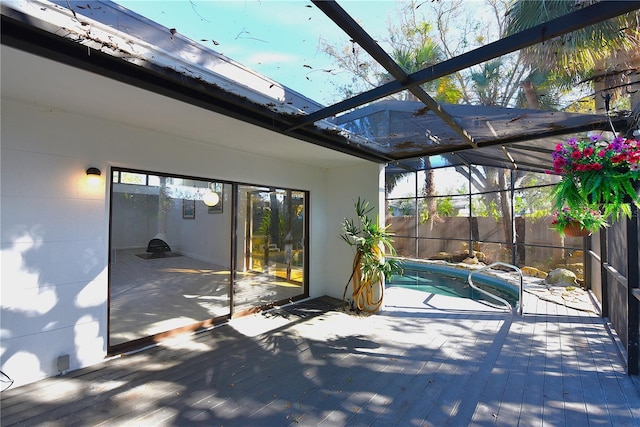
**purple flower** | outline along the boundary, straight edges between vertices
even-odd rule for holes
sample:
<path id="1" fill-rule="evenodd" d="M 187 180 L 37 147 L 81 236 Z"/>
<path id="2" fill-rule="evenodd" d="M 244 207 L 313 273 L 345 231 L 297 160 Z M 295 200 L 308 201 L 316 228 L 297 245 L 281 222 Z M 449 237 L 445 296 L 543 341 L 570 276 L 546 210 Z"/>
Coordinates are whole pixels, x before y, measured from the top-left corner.
<path id="1" fill-rule="evenodd" d="M 619 138 L 615 138 L 609 145 L 609 148 L 617 152 L 621 151 L 623 147 L 623 145 L 624 139 Z"/>

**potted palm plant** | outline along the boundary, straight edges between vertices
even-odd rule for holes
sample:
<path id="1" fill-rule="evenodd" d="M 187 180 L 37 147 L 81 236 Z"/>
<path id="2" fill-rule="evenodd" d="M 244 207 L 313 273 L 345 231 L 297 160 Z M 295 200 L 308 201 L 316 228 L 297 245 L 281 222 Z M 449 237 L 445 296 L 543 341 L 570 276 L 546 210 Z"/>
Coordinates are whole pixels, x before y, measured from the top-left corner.
<path id="1" fill-rule="evenodd" d="M 343 297 L 343 305 L 349 283 L 353 283 L 352 301 L 355 309 L 368 312 L 376 312 L 380 307 L 383 301 L 385 279 L 389 279 L 391 275 L 401 271 L 401 264 L 399 260 L 385 256 L 386 253 L 393 256 L 395 252 L 393 245 L 392 234 L 387 231 L 387 227 L 380 226 L 378 221 L 373 221 L 367 216 L 373 209 L 367 201 L 358 198 L 355 207 L 357 221 L 345 218 L 342 224 L 342 232 L 340 236 L 344 241 L 355 249 L 352 271 L 351 275 L 345 286 Z"/>
<path id="2" fill-rule="evenodd" d="M 640 145 L 636 140 L 619 137 L 610 142 L 602 140 L 600 135 L 594 135 L 587 139 L 581 140 L 574 138 L 558 144 L 552 154 L 554 169 L 554 173 L 561 176 L 552 193 L 557 211 L 552 224 L 556 230 L 560 231 L 565 223 L 576 222 L 584 229 L 592 232 L 607 224 L 606 219 L 616 220 L 623 216 L 631 216 L 630 202 L 640 206 Z"/>

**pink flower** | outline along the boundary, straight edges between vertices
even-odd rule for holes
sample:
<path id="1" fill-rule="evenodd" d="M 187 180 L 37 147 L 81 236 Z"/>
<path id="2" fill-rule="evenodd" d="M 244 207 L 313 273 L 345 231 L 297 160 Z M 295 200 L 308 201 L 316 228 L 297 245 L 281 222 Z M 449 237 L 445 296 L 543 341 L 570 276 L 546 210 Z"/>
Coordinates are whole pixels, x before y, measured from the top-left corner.
<path id="1" fill-rule="evenodd" d="M 556 158 L 553 163 L 554 165 L 554 167 L 559 168 L 565 165 L 566 165 L 566 161 L 564 159 L 560 158 Z"/>
<path id="2" fill-rule="evenodd" d="M 579 150 L 576 150 L 571 153 L 571 158 L 576 159 L 580 159 L 582 156 Z"/>
<path id="3" fill-rule="evenodd" d="M 626 156 L 621 154 L 616 155 L 612 156 L 611 161 L 613 163 L 620 163 L 626 161 Z"/>

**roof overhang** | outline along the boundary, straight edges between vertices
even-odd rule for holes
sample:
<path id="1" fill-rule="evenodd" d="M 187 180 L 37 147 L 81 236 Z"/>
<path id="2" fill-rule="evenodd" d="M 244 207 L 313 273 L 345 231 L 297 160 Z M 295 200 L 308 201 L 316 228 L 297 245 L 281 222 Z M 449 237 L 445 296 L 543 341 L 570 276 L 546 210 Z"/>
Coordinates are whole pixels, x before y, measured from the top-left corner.
<path id="1" fill-rule="evenodd" d="M 2 3 L 0 28 L 2 36 L 2 44 L 91 72 L 259 126 L 281 134 L 364 159 L 384 164 L 391 159 L 359 145 L 357 136 L 345 137 L 347 132 L 326 121 L 290 131 L 295 122 L 294 118 L 303 113 L 303 108 L 318 109 L 320 105 L 282 87 L 273 98 L 262 91 L 240 85 L 241 89 L 228 87 L 229 78 L 203 67 L 200 73 L 185 71 L 182 64 L 171 57 L 161 60 L 157 58 L 162 50 L 135 50 L 139 47 L 146 48 L 147 43 L 115 30 L 108 25 L 83 17 L 78 20 L 78 14 L 52 3 L 30 1 L 27 5 Z M 225 66 L 236 67 L 228 73 L 246 72 L 246 68 L 225 59 Z M 214 52 L 200 46 L 208 54 Z M 277 84 L 266 79 L 267 85 Z M 300 108 L 293 106 L 294 102 L 300 104 Z M 101 10 L 96 7 L 87 10 Z"/>
<path id="2" fill-rule="evenodd" d="M 597 3 L 409 75 L 405 74 L 364 30 L 334 1 L 313 3 L 385 67 L 395 77 L 394 81 L 339 103 L 325 107 L 207 48 L 108 1 L 87 1 L 80 6 L 66 1 L 33 0 L 21 2 L 2 3 L 1 43 L 234 118 L 306 142 L 378 163 L 398 163 L 410 168 L 412 158 L 484 150 L 491 154 L 478 152 L 468 158 L 492 158 L 495 145 L 505 156 L 504 164 L 513 166 L 513 157 L 505 150 L 513 146 L 513 153 L 527 149 L 528 141 L 538 141 L 531 152 L 551 151 L 552 146 L 544 139 L 583 131 L 609 129 L 611 125 L 624 130 L 627 118 L 571 114 L 559 112 L 438 104 L 419 88 L 423 83 L 505 54 L 637 9 L 640 2 L 605 2 Z M 403 132 L 388 132 L 381 137 L 344 126 L 388 107 L 387 101 L 373 102 L 402 90 L 410 90 L 422 103 L 394 107 L 396 113 L 407 116 L 408 123 Z"/>

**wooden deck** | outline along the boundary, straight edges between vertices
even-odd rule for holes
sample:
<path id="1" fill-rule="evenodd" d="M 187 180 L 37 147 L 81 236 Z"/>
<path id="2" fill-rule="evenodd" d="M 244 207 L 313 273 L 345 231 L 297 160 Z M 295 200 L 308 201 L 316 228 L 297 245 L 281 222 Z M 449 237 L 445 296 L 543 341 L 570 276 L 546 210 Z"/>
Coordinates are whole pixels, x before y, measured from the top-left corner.
<path id="1" fill-rule="evenodd" d="M 524 316 L 490 309 L 475 302 L 401 289 L 388 290 L 384 312 L 371 316 L 354 316 L 332 308 L 330 299 L 321 299 L 231 321 L 213 330 L 88 368 L 1 393 L 1 424 L 60 426 L 86 425 L 141 426 L 318 426 L 468 426 L 500 425 L 507 426 L 640 426 L 640 396 L 636 380 L 626 375 L 615 337 L 597 315 L 526 296 Z"/>

